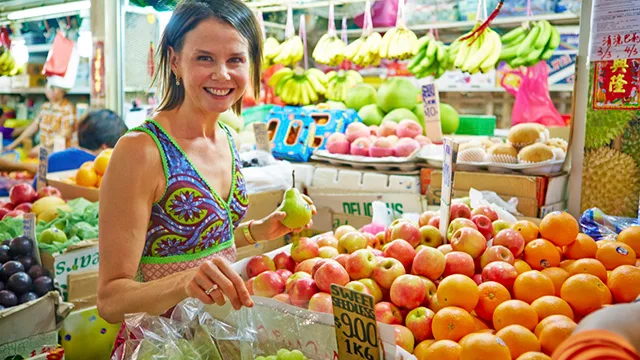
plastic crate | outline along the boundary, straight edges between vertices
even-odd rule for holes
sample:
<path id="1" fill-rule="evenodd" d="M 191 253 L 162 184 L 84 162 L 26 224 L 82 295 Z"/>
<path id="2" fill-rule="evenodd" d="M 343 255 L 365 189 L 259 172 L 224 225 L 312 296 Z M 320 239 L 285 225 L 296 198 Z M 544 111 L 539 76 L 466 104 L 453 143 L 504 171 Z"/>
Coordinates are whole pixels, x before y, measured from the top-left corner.
<path id="1" fill-rule="evenodd" d="M 496 116 L 490 115 L 460 115 L 459 126 L 455 134 L 464 135 L 470 135 L 493 136 L 496 125 Z"/>
<path id="2" fill-rule="evenodd" d="M 244 119 L 244 124 L 246 126 L 255 122 L 265 122 L 265 120 L 270 111 L 275 105 L 269 104 L 265 105 L 260 105 L 249 108 L 243 110 L 242 115 Z"/>

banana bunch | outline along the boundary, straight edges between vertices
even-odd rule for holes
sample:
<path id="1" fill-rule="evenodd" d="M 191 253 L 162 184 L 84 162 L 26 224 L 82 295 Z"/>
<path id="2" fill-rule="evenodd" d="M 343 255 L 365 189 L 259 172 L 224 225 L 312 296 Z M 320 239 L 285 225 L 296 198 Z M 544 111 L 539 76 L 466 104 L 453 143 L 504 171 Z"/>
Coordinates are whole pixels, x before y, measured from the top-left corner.
<path id="1" fill-rule="evenodd" d="M 474 74 L 480 71 L 485 73 L 494 68 L 498 61 L 502 50 L 502 46 L 499 35 L 489 27 L 475 33 L 471 32 L 474 35 L 462 41 L 466 34 L 455 41 L 459 42 L 456 56 L 454 62 L 454 67 L 470 74 Z"/>
<path id="2" fill-rule="evenodd" d="M 305 106 L 317 102 L 321 96 L 325 94 L 327 90 L 328 78 L 323 72 L 315 68 L 311 68 L 306 71 L 300 68 L 293 69 L 286 67 L 279 70 L 272 75 L 268 84 L 274 88 L 274 92 L 286 105 L 292 105 Z"/>
<path id="3" fill-rule="evenodd" d="M 331 66 L 337 66 L 341 64 L 345 57 L 344 52 L 346 46 L 342 39 L 335 35 L 324 34 L 319 40 L 311 56 L 319 63 Z"/>
<path id="4" fill-rule="evenodd" d="M 454 62 L 448 57 L 448 49 L 443 42 L 437 40 L 430 35 L 426 35 L 418 39 L 416 47 L 416 54 L 412 59 L 408 65 L 408 70 L 418 78 L 423 78 L 429 76 L 433 76 L 437 78 L 441 77 L 447 69 L 448 70 Z"/>
<path id="5" fill-rule="evenodd" d="M 285 66 L 293 66 L 299 61 L 303 58 L 304 52 L 304 48 L 303 43 L 301 39 L 298 35 L 295 35 L 290 38 L 286 40 L 277 47 L 274 52 L 278 54 L 274 56 L 272 60 L 274 64 L 281 64 Z"/>
<path id="6" fill-rule="evenodd" d="M 328 82 L 326 94 L 326 99 L 334 101 L 345 101 L 347 91 L 358 84 L 363 82 L 363 78 L 357 71 L 351 70 L 346 71 L 342 70 L 336 71 L 332 71 L 326 74 Z"/>
<path id="7" fill-rule="evenodd" d="M 519 27 L 508 32 L 500 38 L 504 47 L 500 55 L 500 60 L 506 61 L 512 68 L 523 66 L 533 66 L 542 60 L 545 61 L 551 57 L 560 44 L 560 35 L 557 29 L 546 20 L 539 21 L 529 30 L 523 26 Z"/>
<path id="8" fill-rule="evenodd" d="M 381 59 L 380 52 L 382 37 L 379 33 L 374 32 L 369 35 L 361 37 L 346 46 L 344 53 L 347 59 L 358 66 L 363 67 L 375 66 L 379 65 Z"/>
<path id="9" fill-rule="evenodd" d="M 0 76 L 13 76 L 21 74 L 24 69 L 15 65 L 15 61 L 9 49 L 4 47 L 0 47 Z"/>
<path id="10" fill-rule="evenodd" d="M 263 55 L 262 64 L 263 70 L 267 69 L 273 65 L 273 60 L 278 54 L 278 48 L 280 44 L 277 39 L 272 37 L 268 37 L 263 43 Z"/>
<path id="11" fill-rule="evenodd" d="M 392 60 L 396 59 L 399 60 L 408 60 L 416 54 L 416 46 L 418 39 L 414 32 L 403 27 L 396 27 L 386 32 L 382 39 L 380 47 L 380 57 Z"/>

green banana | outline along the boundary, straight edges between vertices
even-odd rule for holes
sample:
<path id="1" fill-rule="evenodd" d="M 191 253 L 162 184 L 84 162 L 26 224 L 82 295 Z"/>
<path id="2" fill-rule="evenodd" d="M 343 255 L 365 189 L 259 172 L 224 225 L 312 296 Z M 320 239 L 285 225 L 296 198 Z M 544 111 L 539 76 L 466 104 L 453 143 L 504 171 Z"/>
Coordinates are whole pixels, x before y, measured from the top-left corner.
<path id="1" fill-rule="evenodd" d="M 510 44 L 508 43 L 516 42 L 516 39 L 524 35 L 526 36 L 526 30 L 524 27 L 520 26 L 502 35 L 500 39 L 503 45 Z"/>
<path id="2" fill-rule="evenodd" d="M 544 51 L 541 56 L 541 59 L 545 61 L 551 58 L 555 52 L 556 49 L 548 49 Z"/>
<path id="3" fill-rule="evenodd" d="M 551 26 L 551 35 L 548 43 L 546 44 L 548 49 L 552 49 L 554 50 L 558 48 L 560 44 L 561 40 L 561 37 L 559 32 L 556 28 L 555 26 Z"/>
<path id="4" fill-rule="evenodd" d="M 535 42 L 533 46 L 537 49 L 543 49 L 547 43 L 548 43 L 551 36 L 551 30 L 552 26 L 551 25 L 548 21 L 544 20 L 540 21 L 539 21 L 537 25 L 540 26 L 540 33 Z"/>
<path id="5" fill-rule="evenodd" d="M 540 33 L 540 27 L 536 26 L 535 25 L 528 34 L 526 38 L 524 40 L 520 45 L 518 49 L 518 57 L 522 57 L 527 55 L 535 43 Z"/>
<path id="6" fill-rule="evenodd" d="M 429 44 L 426 51 L 426 56 L 432 58 L 435 56 L 437 48 L 438 42 L 434 40 L 434 41 L 429 42 Z"/>

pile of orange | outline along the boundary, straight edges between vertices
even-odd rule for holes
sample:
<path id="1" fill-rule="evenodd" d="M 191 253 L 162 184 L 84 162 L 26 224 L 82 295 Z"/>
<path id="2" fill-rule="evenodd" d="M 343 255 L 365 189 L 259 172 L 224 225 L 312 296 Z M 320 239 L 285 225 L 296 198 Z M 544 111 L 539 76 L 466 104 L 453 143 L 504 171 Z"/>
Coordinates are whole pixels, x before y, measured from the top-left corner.
<path id="1" fill-rule="evenodd" d="M 580 233 L 577 221 L 567 213 L 555 212 L 545 216 L 539 226 L 527 221 L 520 221 L 511 227 L 522 234 L 526 243 L 524 253 L 514 263 L 518 275 L 511 290 L 496 281 L 483 282 L 479 285 L 464 275 L 450 275 L 439 282 L 435 296 L 431 297 L 428 306 L 435 314 L 432 321 L 433 338 L 417 344 L 413 354 L 419 359 L 490 359 L 539 360 L 548 359 L 563 341 L 570 336 L 580 320 L 587 315 L 609 304 L 632 302 L 640 295 L 640 270 L 636 254 L 640 254 L 640 226 L 629 228 L 622 232 L 615 241 L 595 241 L 587 235 Z"/>
<path id="2" fill-rule="evenodd" d="M 97 156 L 95 160 L 84 163 L 77 171 L 76 175 L 70 179 L 74 183 L 80 186 L 95 188 L 99 188 L 101 184 L 102 178 L 105 173 L 112 154 L 113 149 L 105 149 Z"/>

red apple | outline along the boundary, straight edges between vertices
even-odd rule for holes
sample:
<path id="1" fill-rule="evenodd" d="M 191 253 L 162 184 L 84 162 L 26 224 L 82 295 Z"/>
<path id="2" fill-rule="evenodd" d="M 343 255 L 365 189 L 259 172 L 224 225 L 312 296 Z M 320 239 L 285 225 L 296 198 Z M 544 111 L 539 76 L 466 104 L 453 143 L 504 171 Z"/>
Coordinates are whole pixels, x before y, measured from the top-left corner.
<path id="1" fill-rule="evenodd" d="M 367 243 L 369 248 L 370 247 L 374 249 L 378 249 L 381 247 L 382 243 L 380 239 L 375 235 L 370 233 L 364 232 L 363 231 L 364 236 L 367 238 L 368 243 Z"/>
<path id="2" fill-rule="evenodd" d="M 62 198 L 61 192 L 56 188 L 51 186 L 46 186 L 37 192 L 37 199 L 42 199 L 40 198 L 51 196 Z"/>
<path id="3" fill-rule="evenodd" d="M 4 208 L 0 208 L 0 220 L 5 217 L 6 214 L 10 212 L 10 210 Z"/>
<path id="4" fill-rule="evenodd" d="M 419 306 L 423 303 L 425 297 L 424 284 L 423 280 L 419 277 L 414 275 L 405 274 L 398 277 L 396 279 L 392 284 L 390 290 L 390 296 L 392 303 L 401 308 L 409 309 L 413 309 Z"/>
<path id="5" fill-rule="evenodd" d="M 313 276 L 317 286 L 321 291 L 329 293 L 331 292 L 331 284 L 336 284 L 341 286 L 345 286 L 349 281 L 349 275 L 345 269 L 338 263 L 334 261 L 326 263 L 319 267 L 319 268 Z"/>
<path id="6" fill-rule="evenodd" d="M 401 219 L 399 220 L 395 220 L 389 227 L 386 232 L 385 239 L 385 243 L 388 243 L 394 240 L 398 239 L 402 239 L 408 242 L 414 248 L 420 244 L 421 239 L 421 235 L 419 227 L 411 221 Z"/>
<path id="7" fill-rule="evenodd" d="M 406 273 L 405 269 L 402 263 L 396 259 L 390 258 L 380 259 L 373 273 L 373 278 L 382 288 L 386 289 L 390 289 L 393 282 L 397 277 Z"/>
<path id="8" fill-rule="evenodd" d="M 358 281 L 366 286 L 369 292 L 374 298 L 374 304 L 379 302 L 382 301 L 383 295 L 382 289 L 380 287 L 373 279 L 366 278 L 368 279 L 362 279 L 358 280 Z"/>
<path id="9" fill-rule="evenodd" d="M 376 234 L 376 236 L 379 241 L 381 245 L 385 244 L 386 238 L 386 231 L 384 231 Z"/>
<path id="10" fill-rule="evenodd" d="M 462 218 L 457 218 L 453 220 L 450 222 L 447 232 L 447 239 L 450 240 L 453 236 L 454 233 L 458 230 L 462 228 L 471 228 L 477 230 L 477 226 L 470 219 Z"/>
<path id="11" fill-rule="evenodd" d="M 338 255 L 339 255 L 339 253 L 337 249 L 333 247 L 329 246 L 324 246 L 319 248 L 319 256 L 320 258 L 331 259 Z"/>
<path id="12" fill-rule="evenodd" d="M 403 318 L 400 311 L 396 306 L 389 302 L 380 302 L 375 305 L 376 320 L 385 324 L 393 325 L 394 324 L 400 325 L 404 323 Z"/>
<path id="13" fill-rule="evenodd" d="M 434 217 L 438 216 L 438 213 L 434 211 L 425 211 L 420 215 L 418 223 L 420 228 L 421 227 L 422 227 L 429 224 L 429 221 Z"/>
<path id="14" fill-rule="evenodd" d="M 319 290 L 314 280 L 309 278 L 305 278 L 296 280 L 292 283 L 288 291 L 290 298 L 291 304 L 296 306 L 303 307 L 307 307 L 310 300 L 313 295 L 319 292 Z"/>
<path id="15" fill-rule="evenodd" d="M 368 249 L 375 255 L 373 256 L 380 257 L 384 257 L 384 254 L 382 250 L 378 249 Z"/>
<path id="16" fill-rule="evenodd" d="M 305 272 L 311 275 L 313 267 L 317 264 L 317 262 L 324 259 L 318 258 L 313 258 L 304 261 L 300 263 L 295 267 L 294 272 Z"/>
<path id="17" fill-rule="evenodd" d="M 375 268 L 378 262 L 372 251 L 365 249 L 360 249 L 349 255 L 346 259 L 346 264 L 345 268 L 351 278 L 355 280 L 366 278 L 368 278 L 372 275 Z"/>
<path id="18" fill-rule="evenodd" d="M 23 203 L 15 207 L 15 210 L 24 211 L 22 212 L 27 213 L 31 212 L 32 207 L 32 203 Z"/>
<path id="19" fill-rule="evenodd" d="M 501 245 L 494 245 L 487 248 L 480 258 L 480 267 L 483 269 L 490 263 L 498 261 L 503 261 L 513 265 L 515 259 L 511 251 L 505 247 Z"/>
<path id="20" fill-rule="evenodd" d="M 347 258 L 351 255 L 349 254 L 340 254 L 336 256 L 332 259 L 334 260 L 341 264 L 342 266 L 346 268 L 346 264 Z"/>
<path id="21" fill-rule="evenodd" d="M 480 206 L 476 208 L 471 212 L 472 216 L 475 215 L 483 215 L 489 218 L 491 222 L 495 221 L 499 219 L 497 212 L 492 209 L 488 206 Z"/>
<path id="22" fill-rule="evenodd" d="M 409 353 L 413 353 L 415 342 L 414 336 L 411 331 L 407 328 L 401 325 L 393 325 L 395 332 L 395 337 L 396 345 L 400 347 Z"/>
<path id="23" fill-rule="evenodd" d="M 429 225 L 424 225 L 419 229 L 421 234 L 421 240 L 420 244 L 436 248 L 444 243 L 439 229 L 433 226 Z"/>
<path id="24" fill-rule="evenodd" d="M 492 222 L 494 239 L 498 232 L 502 230 L 511 228 L 511 224 L 509 222 L 500 219 Z"/>
<path id="25" fill-rule="evenodd" d="M 480 257 L 485 250 L 488 243 L 482 233 L 475 229 L 469 228 L 461 228 L 454 233 L 451 239 L 451 246 L 454 251 L 461 251 L 471 255 L 473 259 Z"/>
<path id="26" fill-rule="evenodd" d="M 511 291 L 514 283 L 518 275 L 516 268 L 512 265 L 506 262 L 499 261 L 490 263 L 483 269 L 482 273 L 483 281 L 485 282 L 489 281 L 493 281 L 497 282 L 501 284 Z"/>
<path id="27" fill-rule="evenodd" d="M 413 246 L 408 242 L 404 240 L 400 239 L 396 239 L 386 245 L 384 252 L 384 256 L 388 258 L 393 258 L 398 260 L 404 265 L 406 273 L 410 271 L 416 253 Z"/>
<path id="28" fill-rule="evenodd" d="M 31 203 L 37 199 L 37 193 L 31 185 L 24 183 L 19 184 L 15 185 L 10 189 L 9 194 L 9 198 L 12 204 L 17 205 L 28 202 Z"/>
<path id="29" fill-rule="evenodd" d="M 451 205 L 450 214 L 450 221 L 454 221 L 452 220 L 459 218 L 463 218 L 470 219 L 471 217 L 471 212 L 470 208 L 465 204 L 463 203 L 454 203 Z"/>
<path id="30" fill-rule="evenodd" d="M 474 274 L 474 276 L 472 278 L 477 285 L 479 285 L 483 283 L 482 275 L 480 274 Z"/>
<path id="31" fill-rule="evenodd" d="M 427 247 L 420 250 L 416 255 L 413 262 L 411 273 L 415 275 L 421 275 L 431 280 L 436 280 L 444 273 L 446 261 L 444 254 L 436 249 Z"/>
<path id="32" fill-rule="evenodd" d="M 291 256 L 295 261 L 299 263 L 305 260 L 312 259 L 310 258 L 318 257 L 319 253 L 319 249 L 318 244 L 314 241 L 310 239 L 305 237 L 301 237 L 294 241 L 291 248 Z"/>
<path id="33" fill-rule="evenodd" d="M 434 216 L 429 220 L 427 225 L 433 226 L 434 227 L 438 229 L 439 229 L 440 225 L 440 217 L 438 216 Z"/>
<path id="34" fill-rule="evenodd" d="M 346 234 L 351 232 L 355 232 L 356 230 L 353 226 L 349 225 L 341 225 L 343 226 L 339 226 L 334 232 L 334 237 L 339 240 L 340 238 Z"/>
<path id="35" fill-rule="evenodd" d="M 11 210 L 3 217 L 6 218 L 8 217 L 15 218 L 22 216 L 24 213 L 23 211 L 19 210 Z"/>
<path id="36" fill-rule="evenodd" d="M 331 259 L 321 259 L 321 260 L 315 263 L 311 271 L 312 278 L 313 277 L 314 277 L 318 269 L 323 265 L 328 262 L 337 263 L 335 260 Z"/>
<path id="37" fill-rule="evenodd" d="M 308 310 L 312 311 L 324 313 L 333 314 L 332 297 L 327 293 L 321 292 L 313 295 L 309 301 Z"/>
<path id="38" fill-rule="evenodd" d="M 246 272 L 248 277 L 251 278 L 256 276 L 263 272 L 270 271 L 275 271 L 276 267 L 272 259 L 265 255 L 258 255 L 251 258 L 248 262 L 246 266 Z"/>
<path id="39" fill-rule="evenodd" d="M 254 280 L 253 285 L 253 291 L 256 296 L 268 297 L 272 297 L 277 294 L 282 293 L 285 289 L 285 282 L 279 274 L 274 271 L 266 271 L 257 275 Z"/>
<path id="40" fill-rule="evenodd" d="M 292 284 L 297 280 L 302 279 L 312 279 L 312 277 L 309 273 L 305 272 L 296 272 L 287 279 L 285 283 L 285 289 L 288 293 Z"/>
<path id="41" fill-rule="evenodd" d="M 277 293 L 274 297 L 273 295 L 273 299 L 287 304 L 291 304 L 290 300 L 290 296 L 286 293 L 282 293 L 278 294 Z"/>
<path id="42" fill-rule="evenodd" d="M 365 249 L 368 245 L 368 238 L 361 232 L 354 231 L 343 235 L 340 239 L 339 237 L 338 249 L 340 253 L 346 253 L 350 254 L 360 249 Z"/>
<path id="43" fill-rule="evenodd" d="M 253 283 L 255 278 L 250 278 L 252 279 L 247 280 L 245 284 L 246 287 L 250 295 L 255 295 L 253 289 Z"/>
<path id="44" fill-rule="evenodd" d="M 453 250 L 450 244 L 446 244 L 439 246 L 437 249 L 445 255 L 453 251 Z"/>
<path id="45" fill-rule="evenodd" d="M 453 251 L 445 255 L 445 261 L 446 259 L 444 274 L 443 272 L 443 277 L 455 274 L 460 274 L 465 275 L 471 278 L 475 272 L 475 266 L 473 258 L 468 254 L 464 252 L 457 251 Z"/>
<path id="46" fill-rule="evenodd" d="M 326 235 L 322 235 L 318 240 L 317 243 L 320 248 L 326 246 L 330 246 L 336 248 L 338 247 L 338 239 L 334 237 L 335 236 L 328 234 L 324 234 Z"/>
<path id="47" fill-rule="evenodd" d="M 286 282 L 293 274 L 292 272 L 287 269 L 279 269 L 275 271 L 283 280 L 286 284 Z"/>
<path id="48" fill-rule="evenodd" d="M 493 240 L 493 245 L 501 245 L 507 248 L 512 253 L 514 257 L 518 257 L 523 253 L 525 245 L 525 241 L 523 237 L 519 232 L 509 228 L 502 230 L 496 234 Z"/>
<path id="49" fill-rule="evenodd" d="M 362 293 L 369 295 L 372 295 L 366 285 L 358 281 L 351 281 L 345 285 L 346 288 Z"/>
<path id="50" fill-rule="evenodd" d="M 6 209 L 9 210 L 9 211 L 14 209 L 15 207 L 15 205 L 8 201 L 2 200 L 0 200 L 0 208 Z"/>
<path id="51" fill-rule="evenodd" d="M 276 269 L 286 269 L 292 272 L 294 272 L 295 271 L 296 263 L 290 255 L 284 252 L 280 252 L 280 253 L 276 255 L 273 259 Z"/>
<path id="52" fill-rule="evenodd" d="M 425 307 L 417 307 L 409 312 L 405 320 L 405 326 L 412 332 L 414 336 L 416 341 L 420 342 L 432 338 L 432 322 L 435 315 L 433 311 Z"/>
<path id="53" fill-rule="evenodd" d="M 417 276 L 423 281 L 425 289 L 425 298 L 422 304 L 424 306 L 429 306 L 430 299 L 431 297 L 436 295 L 436 286 L 434 282 L 427 278 L 423 276 Z"/>
<path id="54" fill-rule="evenodd" d="M 493 236 L 493 228 L 492 223 L 490 219 L 484 215 L 473 215 L 471 219 L 474 223 L 479 231 L 485 238 L 488 242 Z"/>

